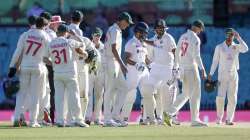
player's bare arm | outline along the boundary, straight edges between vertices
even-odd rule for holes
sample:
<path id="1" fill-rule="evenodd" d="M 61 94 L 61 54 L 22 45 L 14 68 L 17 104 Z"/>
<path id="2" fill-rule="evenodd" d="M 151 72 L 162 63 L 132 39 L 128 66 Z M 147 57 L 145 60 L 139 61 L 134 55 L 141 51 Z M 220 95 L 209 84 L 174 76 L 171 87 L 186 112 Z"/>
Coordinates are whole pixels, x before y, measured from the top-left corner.
<path id="1" fill-rule="evenodd" d="M 128 73 L 127 72 L 127 69 L 124 63 L 120 57 L 116 48 L 116 44 L 112 44 L 112 52 L 115 58 L 118 62 L 123 73 L 124 74 Z"/>

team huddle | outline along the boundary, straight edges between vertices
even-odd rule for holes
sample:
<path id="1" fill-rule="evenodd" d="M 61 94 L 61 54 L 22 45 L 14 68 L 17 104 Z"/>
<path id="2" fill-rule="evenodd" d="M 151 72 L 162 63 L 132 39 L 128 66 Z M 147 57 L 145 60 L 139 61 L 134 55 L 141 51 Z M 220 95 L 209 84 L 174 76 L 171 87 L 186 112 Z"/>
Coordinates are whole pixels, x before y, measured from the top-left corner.
<path id="1" fill-rule="evenodd" d="M 202 20 L 197 20 L 192 23 L 191 28 L 181 36 L 177 44 L 174 39 L 167 31 L 168 27 L 163 19 L 159 19 L 155 21 L 154 28 L 155 34 L 153 38 L 148 39 L 149 27 L 145 22 L 139 22 L 135 24 L 133 30 L 135 35 L 125 44 L 125 60 L 121 59 L 122 45 L 122 31 L 131 25 L 134 24 L 130 15 L 126 12 L 120 13 L 115 23 L 109 27 L 106 33 L 104 44 L 100 40 L 103 34 L 102 30 L 96 27 L 92 33 L 91 39 L 84 37 L 79 25 L 83 19 L 83 14 L 79 11 L 74 11 L 71 16 L 71 23 L 67 26 L 60 16 L 51 16 L 48 12 L 44 12 L 38 17 L 29 17 L 29 21 L 30 29 L 22 34 L 18 40 L 17 47 L 11 60 L 8 77 L 11 78 L 18 74 L 20 81 L 20 89 L 16 97 L 16 104 L 14 116 L 14 126 L 27 126 L 24 115 L 27 110 L 30 115 L 29 127 L 41 127 L 41 125 L 51 126 L 51 120 L 48 115 L 50 106 L 50 94 L 51 90 L 48 78 L 48 72 L 47 67 L 52 67 L 54 76 L 53 81 L 55 92 L 55 125 L 59 127 L 88 127 L 92 122 L 96 125 L 101 125 L 105 127 L 125 127 L 129 125 L 129 120 L 133 105 L 135 101 L 138 88 L 142 97 L 143 113 L 140 124 L 143 125 L 166 125 L 170 126 L 180 124 L 177 118 L 179 111 L 188 100 L 190 104 L 191 120 L 191 126 L 209 126 L 200 120 L 199 116 L 201 92 L 201 81 L 199 71 L 200 69 L 202 79 L 212 82 L 212 77 L 218 65 L 218 94 L 216 98 L 217 120 L 217 124 L 221 124 L 224 111 L 225 97 L 228 97 L 226 125 L 233 125 L 234 114 L 237 102 L 238 78 L 239 61 L 238 59 L 239 53 L 244 53 L 248 51 L 248 47 L 237 32 L 231 28 L 226 29 L 226 40 L 215 48 L 212 66 L 208 77 L 200 55 L 200 41 L 198 34 L 206 29 Z M 179 91 L 178 86 L 180 80 L 182 84 L 182 94 L 178 94 Z M 238 44 L 234 43 L 234 38 L 238 40 Z"/>

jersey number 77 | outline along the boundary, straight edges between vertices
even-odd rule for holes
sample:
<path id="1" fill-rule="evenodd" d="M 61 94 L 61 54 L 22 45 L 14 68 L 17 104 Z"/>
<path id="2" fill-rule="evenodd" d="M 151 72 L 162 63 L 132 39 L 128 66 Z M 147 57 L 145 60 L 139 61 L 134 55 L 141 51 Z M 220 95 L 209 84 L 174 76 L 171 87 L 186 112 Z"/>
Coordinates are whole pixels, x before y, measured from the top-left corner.
<path id="1" fill-rule="evenodd" d="M 25 53 L 27 56 L 28 54 L 32 53 L 32 56 L 35 56 L 39 50 L 42 46 L 42 44 L 38 42 L 30 40 L 25 41 L 28 43 L 28 48 Z M 35 49 L 31 52 L 31 48 L 32 50 L 33 48 Z"/>

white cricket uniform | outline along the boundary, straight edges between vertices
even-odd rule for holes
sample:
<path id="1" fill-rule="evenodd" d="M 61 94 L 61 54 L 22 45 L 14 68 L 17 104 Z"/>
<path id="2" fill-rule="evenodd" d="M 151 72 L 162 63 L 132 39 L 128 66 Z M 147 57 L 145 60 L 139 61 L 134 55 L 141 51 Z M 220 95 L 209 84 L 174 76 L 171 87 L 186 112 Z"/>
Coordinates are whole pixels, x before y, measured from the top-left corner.
<path id="1" fill-rule="evenodd" d="M 94 115 L 94 121 L 100 121 L 101 119 L 102 112 L 103 96 L 105 83 L 105 79 L 106 61 L 106 57 L 104 51 L 104 45 L 101 41 L 99 42 L 100 44 L 98 49 L 97 47 L 99 59 L 97 63 L 97 72 L 96 74 L 92 72 L 92 73 L 89 74 L 89 89 L 88 100 L 89 98 L 88 106 L 86 114 L 86 117 L 89 121 Z"/>
<path id="2" fill-rule="evenodd" d="M 173 49 L 176 49 L 176 44 L 173 37 L 169 34 L 165 32 L 161 38 L 159 40 L 156 35 L 150 40 L 154 41 L 156 46 L 152 46 L 153 48 L 153 52 L 151 67 L 150 73 L 149 80 L 144 82 L 145 85 L 142 87 L 144 109 L 148 111 L 146 111 L 146 116 L 152 119 L 154 119 L 154 101 L 152 97 L 153 96 L 155 97 L 156 105 L 155 103 L 157 118 L 162 119 L 163 110 L 166 111 L 169 105 L 169 104 L 173 98 L 171 98 L 170 86 L 167 85 L 167 83 L 171 78 L 172 80 L 172 71 L 174 63 L 174 58 Z"/>
<path id="3" fill-rule="evenodd" d="M 125 102 L 122 108 L 122 110 L 121 117 L 126 121 L 128 121 L 132 108 L 136 98 L 136 89 L 138 85 L 140 88 L 141 80 L 144 80 L 144 78 L 148 78 L 149 74 L 147 66 L 145 61 L 148 53 L 147 54 L 147 50 L 145 47 L 145 43 L 139 40 L 134 36 L 133 38 L 128 41 L 125 47 L 125 51 L 126 53 L 130 53 L 131 55 L 130 59 L 138 64 L 134 65 L 127 64 L 128 72 L 126 76 L 126 81 L 128 89 Z M 141 66 L 143 67 L 143 70 L 139 70 L 140 65 Z"/>
<path id="4" fill-rule="evenodd" d="M 85 59 L 79 59 L 79 56 L 76 60 L 77 64 L 78 80 L 80 94 L 80 98 L 81 106 L 83 117 L 85 119 L 86 110 L 87 110 L 88 101 L 89 83 L 89 72 L 88 74 L 89 68 L 88 64 L 85 63 Z M 84 42 L 86 49 L 90 48 L 94 48 L 94 46 L 90 40 L 88 38 L 84 37 L 83 36 L 82 30 L 80 29 L 78 24 L 71 23 L 68 27 L 73 31 L 80 37 L 82 38 L 82 42 Z M 69 119 L 73 119 L 71 118 L 75 116 L 73 116 L 69 114 L 67 115 Z"/>
<path id="5" fill-rule="evenodd" d="M 200 70 L 204 69 L 204 68 L 200 55 L 200 40 L 196 33 L 190 30 L 189 30 L 181 36 L 178 42 L 176 52 L 176 58 L 175 56 L 176 61 L 175 61 L 177 66 L 178 64 L 180 68 L 180 77 L 182 81 L 183 87 L 183 93 L 179 95 L 176 97 L 176 101 L 174 103 L 170 108 L 168 113 L 171 115 L 175 115 L 185 103 L 189 100 L 191 113 L 191 121 L 193 122 L 200 121 L 199 116 L 200 103 L 201 93 L 201 82 L 198 69 L 198 66 Z"/>
<path id="6" fill-rule="evenodd" d="M 108 68 L 106 72 L 105 80 L 106 86 L 105 84 L 106 89 L 104 95 L 104 120 L 105 122 L 109 121 L 113 119 L 119 119 L 120 112 L 122 107 L 123 106 L 126 94 L 127 87 L 126 86 L 125 78 L 120 68 L 119 62 L 117 61 L 112 52 L 112 45 L 115 44 L 120 57 L 122 46 L 122 32 L 118 25 L 115 23 L 111 26 L 110 26 L 106 34 L 106 38 L 104 46 L 105 46 L 105 51 L 107 59 L 107 66 Z"/>
<path id="7" fill-rule="evenodd" d="M 24 105 L 28 98 L 30 98 L 30 103 L 29 107 L 30 115 L 30 122 L 33 123 L 37 123 L 37 119 L 39 112 L 40 99 L 43 93 L 42 91 L 43 79 L 42 74 L 44 69 L 43 64 L 43 58 L 47 49 L 47 46 L 50 40 L 49 39 L 48 35 L 43 30 L 37 29 L 31 29 L 25 33 L 21 35 L 18 41 L 17 48 L 12 58 L 10 65 L 10 67 L 12 67 L 17 63 L 18 59 L 21 60 L 20 73 L 20 89 L 18 94 L 17 95 L 16 105 L 15 112 L 15 120 L 19 120 L 20 113 L 24 113 Z"/>
<path id="8" fill-rule="evenodd" d="M 246 43 L 241 39 L 240 39 L 238 44 L 237 44 L 233 42 L 232 45 L 228 46 L 227 45 L 225 41 L 222 43 L 216 46 L 213 58 L 213 61 L 210 72 L 211 77 L 214 73 L 218 65 L 218 82 L 219 80 L 218 94 L 216 98 L 216 104 L 217 114 L 218 120 L 222 121 L 223 116 L 224 112 L 224 105 L 226 94 L 227 96 L 228 101 L 227 108 L 227 115 L 226 119 L 230 122 L 232 122 L 234 117 L 235 110 L 237 102 L 238 82 L 238 74 L 237 70 L 239 70 L 239 55 L 240 53 L 244 53 L 248 51 L 248 47 Z"/>
<path id="9" fill-rule="evenodd" d="M 79 90 L 77 78 L 77 68 L 76 59 L 77 59 L 74 54 L 75 50 L 74 49 L 76 48 L 85 47 L 83 43 L 75 41 L 76 40 L 71 39 L 67 39 L 64 37 L 58 37 L 50 42 L 49 47 L 48 55 L 51 59 L 54 72 L 55 97 L 55 108 L 56 112 L 55 117 L 56 123 L 64 124 L 65 122 L 64 111 L 65 111 L 64 107 L 64 103 L 69 105 L 67 106 L 70 111 L 71 115 L 74 116 L 74 121 L 78 122 L 82 122 L 83 121 L 83 117 L 81 113 L 81 108 Z"/>

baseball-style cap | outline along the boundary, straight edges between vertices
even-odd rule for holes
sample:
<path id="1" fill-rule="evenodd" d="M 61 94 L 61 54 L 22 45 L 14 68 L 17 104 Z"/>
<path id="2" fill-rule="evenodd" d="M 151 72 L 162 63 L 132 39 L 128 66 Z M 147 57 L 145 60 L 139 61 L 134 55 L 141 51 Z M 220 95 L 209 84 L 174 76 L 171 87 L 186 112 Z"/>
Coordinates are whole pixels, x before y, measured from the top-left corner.
<path id="1" fill-rule="evenodd" d="M 40 17 L 43 17 L 49 21 L 51 21 L 52 15 L 48 12 L 42 12 L 40 15 Z"/>
<path id="2" fill-rule="evenodd" d="M 230 34 L 236 31 L 232 28 L 227 28 L 225 31 L 226 34 Z"/>
<path id="3" fill-rule="evenodd" d="M 59 24 L 57 31 L 60 33 L 69 32 L 70 31 L 67 25 L 63 24 L 61 24 L 60 26 Z"/>
<path id="4" fill-rule="evenodd" d="M 203 21 L 199 20 L 197 20 L 193 22 L 192 26 L 195 26 L 202 29 L 203 32 L 205 29 L 205 27 Z"/>
<path id="5" fill-rule="evenodd" d="M 118 20 L 120 20 L 118 21 L 125 20 L 130 24 L 134 24 L 134 22 L 133 22 L 131 17 L 129 13 L 127 12 L 123 12 L 118 16 Z"/>
<path id="6" fill-rule="evenodd" d="M 96 36 L 97 35 L 102 36 L 103 32 L 100 28 L 96 27 L 92 33 L 92 36 Z"/>
<path id="7" fill-rule="evenodd" d="M 161 27 L 168 29 L 167 25 L 166 24 L 165 20 L 161 19 L 157 19 L 155 23 L 154 28 Z"/>

